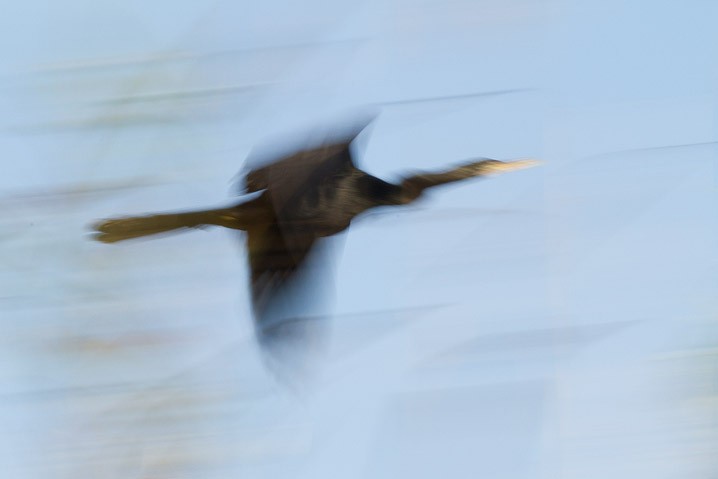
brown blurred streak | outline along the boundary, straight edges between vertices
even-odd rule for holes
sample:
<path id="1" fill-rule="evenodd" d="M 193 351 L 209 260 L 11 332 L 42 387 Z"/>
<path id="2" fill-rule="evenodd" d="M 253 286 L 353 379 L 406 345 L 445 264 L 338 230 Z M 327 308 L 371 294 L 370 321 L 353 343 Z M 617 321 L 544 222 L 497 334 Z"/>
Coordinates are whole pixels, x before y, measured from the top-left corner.
<path id="1" fill-rule="evenodd" d="M 164 65 L 181 62 L 195 62 L 221 56 L 246 55 L 284 50 L 300 50 L 335 45 L 355 44 L 364 40 L 363 38 L 317 42 L 289 45 L 266 46 L 254 48 L 226 50 L 206 53 L 174 53 L 149 55 L 137 58 L 113 59 L 100 59 L 82 62 L 76 62 L 63 65 L 37 68 L 29 72 L 34 75 L 70 75 L 103 73 L 109 70 L 138 67 L 144 70 L 131 74 L 135 78 L 125 90 L 137 90 L 146 79 L 147 70 L 159 65 Z M 73 130 L 113 128 L 149 124 L 164 124 L 176 122 L 173 114 L 166 115 L 127 113 L 99 114 L 93 117 L 17 126 L 4 129 L 12 134 L 43 134 Z M 127 95 L 96 101 L 98 105 L 113 106 L 131 103 L 169 101 L 198 98 L 219 97 L 252 91 L 278 82 L 261 82 L 247 85 L 233 85 L 185 90 Z"/>
<path id="2" fill-rule="evenodd" d="M 52 122 L 30 124 L 5 128 L 4 131 L 15 135 L 30 135 L 45 134 L 68 131 L 102 129 L 110 129 L 131 126 L 154 124 L 166 124 L 179 123 L 179 120 L 169 115 L 164 116 L 155 114 L 114 114 L 112 115 L 100 115 L 93 117 L 78 119 L 71 119 Z"/>
<path id="3" fill-rule="evenodd" d="M 130 334 L 119 334 L 111 338 L 105 337 L 81 336 L 77 336 L 66 338 L 58 342 L 59 348 L 65 352 L 88 353 L 100 353 L 107 354 L 124 351 L 129 349 L 161 346 L 168 344 L 175 344 L 181 342 L 191 342 L 196 336 L 162 333 L 139 332 Z"/>
<path id="4" fill-rule="evenodd" d="M 186 366 L 155 381 L 151 384 L 123 383 L 49 389 L 34 390 L 0 395 L 0 399 L 7 400 L 13 399 L 22 400 L 39 397 L 82 393 L 91 394 L 104 391 L 121 392 L 128 392 L 134 395 L 125 401 L 137 400 L 159 389 L 168 386 L 178 379 L 214 360 L 232 348 L 237 348 L 242 345 L 252 343 L 254 338 L 248 337 L 230 341 L 219 346 L 219 350 L 215 350 Z M 331 319 L 346 318 L 364 318 L 376 315 L 385 315 L 409 312 L 413 313 L 440 310 L 450 304 L 444 303 L 397 308 L 353 312 L 333 315 Z M 122 401 L 105 409 L 103 413 L 109 412 L 114 409 L 122 407 Z"/>
<path id="5" fill-rule="evenodd" d="M 77 197 L 89 195 L 94 195 L 106 193 L 120 192 L 136 188 L 141 188 L 155 186 L 171 182 L 169 181 L 160 181 L 159 179 L 146 177 L 140 177 L 124 181 L 108 182 L 98 182 L 94 184 L 82 184 L 70 185 L 60 188 L 38 190 L 36 191 L 21 191 L 0 197 L 0 205 L 6 204 L 21 203 L 23 207 L 32 206 L 32 203 L 44 204 L 49 203 L 55 203 L 59 198 Z"/>

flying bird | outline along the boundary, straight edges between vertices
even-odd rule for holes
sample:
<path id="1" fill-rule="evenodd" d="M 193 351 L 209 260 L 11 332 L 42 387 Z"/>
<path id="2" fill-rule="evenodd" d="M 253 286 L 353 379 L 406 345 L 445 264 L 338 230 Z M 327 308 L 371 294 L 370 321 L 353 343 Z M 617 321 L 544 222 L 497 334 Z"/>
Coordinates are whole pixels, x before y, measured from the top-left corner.
<path id="1" fill-rule="evenodd" d="M 251 283 L 251 292 L 256 334 L 261 345 L 268 349 L 275 348 L 289 337 L 291 342 L 304 341 L 306 335 L 291 314 L 278 318 L 275 307 L 283 290 L 297 278 L 309 262 L 309 257 L 323 239 L 346 230 L 357 216 L 375 207 L 407 205 L 417 200 L 429 189 L 467 179 L 514 171 L 534 166 L 539 162 L 528 159 L 505 162 L 491 159 L 476 159 L 438 172 L 412 172 L 397 183 L 387 182 L 358 168 L 352 155 L 350 147 L 357 133 L 350 137 L 294 152 L 268 164 L 251 169 L 244 177 L 244 193 L 257 193 L 253 198 L 222 208 L 107 219 L 96 223 L 94 238 L 107 244 L 177 230 L 214 226 L 220 226 L 245 232 Z"/>

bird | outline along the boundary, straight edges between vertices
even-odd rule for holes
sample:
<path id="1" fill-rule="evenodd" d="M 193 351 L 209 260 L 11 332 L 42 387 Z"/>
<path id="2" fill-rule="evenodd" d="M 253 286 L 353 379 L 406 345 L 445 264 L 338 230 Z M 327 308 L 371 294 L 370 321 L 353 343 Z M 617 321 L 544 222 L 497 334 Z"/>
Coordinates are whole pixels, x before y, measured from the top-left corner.
<path id="1" fill-rule="evenodd" d="M 352 144 L 365 125 L 360 130 L 340 139 L 293 151 L 271 162 L 249 169 L 244 176 L 243 192 L 252 196 L 227 207 L 181 212 L 174 212 L 105 219 L 93 224 L 94 239 L 104 243 L 112 243 L 175 231 L 218 226 L 244 232 L 246 236 L 246 250 L 248 259 L 252 307 L 256 335 L 263 349 L 282 349 L 277 345 L 307 341 L 304 323 L 285 311 L 280 318 L 274 310 L 282 293 L 293 281 L 301 281 L 301 272 L 311 263 L 309 259 L 323 239 L 334 236 L 348 229 L 354 220 L 369 210 L 380 207 L 408 205 L 423 197 L 428 190 L 472 178 L 489 176 L 533 167 L 541 162 L 531 159 L 505 161 L 483 158 L 472 159 L 439 171 L 412 171 L 396 183 L 385 181 L 359 168 L 352 153 Z"/>

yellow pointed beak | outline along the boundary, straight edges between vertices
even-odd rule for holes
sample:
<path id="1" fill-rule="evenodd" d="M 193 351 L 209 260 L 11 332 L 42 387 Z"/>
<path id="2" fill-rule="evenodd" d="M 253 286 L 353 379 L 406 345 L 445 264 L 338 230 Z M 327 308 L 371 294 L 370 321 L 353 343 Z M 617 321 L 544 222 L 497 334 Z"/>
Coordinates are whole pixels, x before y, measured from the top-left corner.
<path id="1" fill-rule="evenodd" d="M 534 167 L 543 164 L 542 161 L 534 159 L 517 159 L 519 160 L 514 160 L 503 162 L 496 161 L 484 166 L 486 169 L 485 174 L 496 174 L 520 170 Z"/>

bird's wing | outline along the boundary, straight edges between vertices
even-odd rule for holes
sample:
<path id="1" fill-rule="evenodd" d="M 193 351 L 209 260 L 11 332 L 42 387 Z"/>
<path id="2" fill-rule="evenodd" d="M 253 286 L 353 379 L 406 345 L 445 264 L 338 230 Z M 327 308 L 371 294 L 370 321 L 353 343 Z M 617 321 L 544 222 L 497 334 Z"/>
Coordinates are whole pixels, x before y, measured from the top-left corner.
<path id="1" fill-rule="evenodd" d="M 340 188 L 351 182 L 346 182 L 360 171 L 355 167 L 350 150 L 351 141 L 344 141 L 339 143 L 327 144 L 311 149 L 301 150 L 280 160 L 249 172 L 246 176 L 245 182 L 247 193 L 263 190 L 273 211 L 287 253 L 301 262 L 309 238 L 321 236 L 317 220 L 331 223 L 331 217 L 335 209 L 333 202 Z"/>
<path id="2" fill-rule="evenodd" d="M 253 228 L 248 231 L 247 238 L 255 328 L 258 339 L 264 350 L 281 362 L 293 362 L 290 356 L 298 360 L 312 349 L 324 326 L 315 319 L 314 308 L 320 305 L 326 292 L 325 282 L 330 280 L 324 260 L 323 240 L 308 230 L 294 233 L 291 241 L 287 241 L 286 233 L 275 223 L 264 228 Z"/>
<path id="3" fill-rule="evenodd" d="M 281 212 L 292 199 L 313 189 L 326 180 L 332 178 L 338 179 L 352 170 L 355 166 L 349 149 L 351 141 L 342 143 L 327 144 L 311 149 L 301 150 L 267 165 L 250 171 L 245 175 L 245 193 L 251 193 L 262 190 L 267 190 L 272 200 L 275 211 Z"/>
<path id="4" fill-rule="evenodd" d="M 297 348 L 305 347 L 309 341 L 306 318 L 313 315 L 302 314 L 314 306 L 327 289 L 316 286 L 326 280 L 323 245 L 327 232 L 326 227 L 319 224 L 318 218 L 322 219 L 332 207 L 330 197 L 346 179 L 357 172 L 350 150 L 351 142 L 361 130 L 355 129 L 352 134 L 308 148 L 295 148 L 293 153 L 282 157 L 278 160 L 250 170 L 245 177 L 245 192 L 250 193 L 264 190 L 263 196 L 272 215 L 270 220 L 247 230 L 247 240 L 255 321 L 259 338 L 265 347 L 281 344 L 283 350 L 288 343 Z"/>
<path id="5" fill-rule="evenodd" d="M 278 224 L 272 224 L 259 228 L 250 228 L 247 233 L 247 249 L 251 275 L 253 298 L 256 304 L 260 305 L 271 299 L 273 290 L 278 289 L 300 270 L 315 244 L 320 238 L 310 229 L 298 231 L 289 242 L 284 232 Z"/>
<path id="6" fill-rule="evenodd" d="M 355 166 L 350 151 L 350 145 L 372 122 L 376 116 L 361 116 L 334 122 L 330 128 L 316 129 L 268 145 L 251 154 L 246 163 L 248 169 L 244 175 L 243 190 L 246 194 L 266 189 L 271 190 L 274 201 L 281 201 L 289 197 L 297 190 L 306 187 L 307 182 L 311 182 L 344 169 L 349 169 Z"/>

